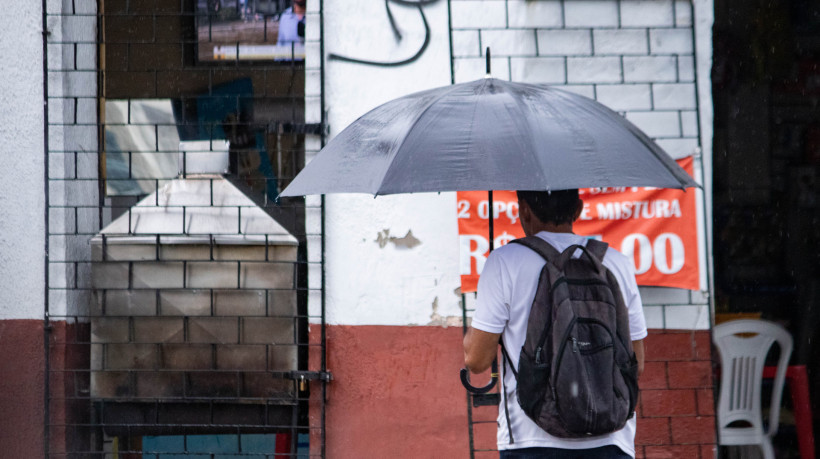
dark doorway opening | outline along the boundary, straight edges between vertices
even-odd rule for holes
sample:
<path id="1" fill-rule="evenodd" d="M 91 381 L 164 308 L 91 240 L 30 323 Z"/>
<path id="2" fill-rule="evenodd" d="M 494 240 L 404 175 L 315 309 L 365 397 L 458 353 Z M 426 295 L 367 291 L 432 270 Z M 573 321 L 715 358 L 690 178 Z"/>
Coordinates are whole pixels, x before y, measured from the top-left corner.
<path id="1" fill-rule="evenodd" d="M 811 394 L 820 394 L 820 312 L 820 281 L 816 272 L 820 263 L 817 186 L 820 163 L 820 2 L 812 0 L 757 0 L 742 2 L 715 0 L 713 87 L 714 107 L 714 252 L 717 319 L 723 314 L 750 314 L 782 324 L 794 337 L 793 363 L 808 366 Z M 797 457 L 794 427 L 784 423 L 776 440 L 779 457 Z M 812 413 L 818 413 L 820 396 L 814 395 Z M 814 427 L 817 438 L 818 419 L 815 415 Z"/>

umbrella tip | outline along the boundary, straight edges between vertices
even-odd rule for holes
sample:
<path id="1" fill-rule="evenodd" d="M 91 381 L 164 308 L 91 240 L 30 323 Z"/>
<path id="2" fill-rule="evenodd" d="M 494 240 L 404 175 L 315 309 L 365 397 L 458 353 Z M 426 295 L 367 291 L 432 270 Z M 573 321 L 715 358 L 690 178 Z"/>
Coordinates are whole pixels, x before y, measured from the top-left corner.
<path id="1" fill-rule="evenodd" d="M 486 50 L 485 54 L 486 58 L 486 73 L 485 78 L 491 78 L 491 56 L 490 47 L 487 47 Z"/>

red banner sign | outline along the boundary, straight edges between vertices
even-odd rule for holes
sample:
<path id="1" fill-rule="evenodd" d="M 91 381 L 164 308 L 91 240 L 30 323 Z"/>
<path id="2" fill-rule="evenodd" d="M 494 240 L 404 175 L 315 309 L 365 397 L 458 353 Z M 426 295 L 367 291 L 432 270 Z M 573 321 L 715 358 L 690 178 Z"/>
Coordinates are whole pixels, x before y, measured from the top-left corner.
<path id="1" fill-rule="evenodd" d="M 604 240 L 633 260 L 639 285 L 673 287 L 699 290 L 700 275 L 695 198 L 695 192 L 644 187 L 581 189 L 580 195 L 584 202 L 584 211 L 573 227 L 575 233 Z M 462 292 L 474 292 L 484 263 L 489 252 L 488 225 L 490 212 L 487 191 L 457 192 L 458 208 L 458 224 L 460 240 L 460 265 Z M 499 247 L 516 238 L 524 236 L 518 217 L 518 204 L 515 191 L 494 191 L 493 196 L 494 236 L 495 247 Z M 693 174 L 693 157 L 678 160 L 679 165 L 691 175 Z"/>

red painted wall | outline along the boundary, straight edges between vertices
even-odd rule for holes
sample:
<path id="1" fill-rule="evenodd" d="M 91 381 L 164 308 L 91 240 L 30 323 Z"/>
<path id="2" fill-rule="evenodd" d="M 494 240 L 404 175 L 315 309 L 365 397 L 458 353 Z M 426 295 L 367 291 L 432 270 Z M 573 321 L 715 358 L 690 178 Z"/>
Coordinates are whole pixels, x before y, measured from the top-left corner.
<path id="1" fill-rule="evenodd" d="M 460 327 L 327 326 L 327 365 L 335 380 L 329 383 L 326 410 L 326 446 L 328 458 L 397 457 L 469 457 L 466 397 L 457 372 L 463 365 Z M 646 340 L 647 365 L 641 384 L 636 452 L 638 457 L 705 459 L 714 457 L 715 431 L 711 362 L 710 336 L 708 331 L 682 332 L 652 330 Z M 474 420 L 490 421 L 476 428 L 477 447 L 494 449 L 496 407 L 482 407 L 474 410 Z M 313 426 L 319 427 L 319 385 L 314 383 L 311 388 L 311 421 Z M 319 454 L 319 430 L 312 430 L 311 449 L 314 454 Z M 312 327 L 311 342 L 318 344 L 320 339 L 318 327 Z M 311 355 L 311 365 L 318 364 L 318 352 Z M 497 457 L 497 453 L 483 453 L 476 457 Z M 483 383 L 487 378 L 476 378 L 476 384 Z"/>
<path id="2" fill-rule="evenodd" d="M 42 457 L 44 450 L 44 406 L 43 377 L 45 368 L 43 322 L 39 320 L 2 320 L 0 327 L 0 456 L 11 458 L 27 458 Z"/>
<path id="3" fill-rule="evenodd" d="M 462 331 L 460 327 L 327 326 L 328 368 L 335 379 L 328 385 L 327 414 L 327 457 L 335 459 L 373 457 L 469 457 L 465 394 L 457 373 L 463 365 L 463 354 L 461 348 Z M 311 449 L 318 453 L 318 439 L 315 434 L 311 440 Z M 318 342 L 318 330 L 312 326 L 311 342 Z M 321 395 L 315 383 L 311 389 L 313 398 Z M 318 411 L 313 407 L 312 422 L 318 421 Z"/>

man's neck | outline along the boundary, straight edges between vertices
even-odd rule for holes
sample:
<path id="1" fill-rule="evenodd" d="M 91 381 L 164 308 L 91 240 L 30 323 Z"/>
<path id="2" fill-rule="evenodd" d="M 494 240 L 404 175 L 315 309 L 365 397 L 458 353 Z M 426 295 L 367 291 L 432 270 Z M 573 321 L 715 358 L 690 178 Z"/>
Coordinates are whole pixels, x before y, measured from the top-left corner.
<path id="1" fill-rule="evenodd" d="M 534 228 L 534 234 L 543 231 L 554 233 L 573 233 L 573 224 L 571 223 L 558 224 L 550 223 L 544 223 Z"/>

